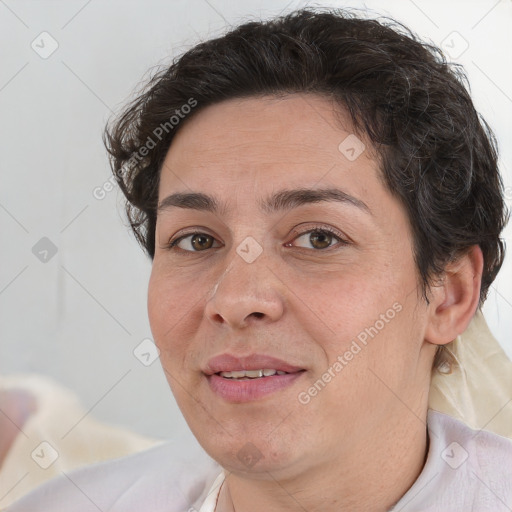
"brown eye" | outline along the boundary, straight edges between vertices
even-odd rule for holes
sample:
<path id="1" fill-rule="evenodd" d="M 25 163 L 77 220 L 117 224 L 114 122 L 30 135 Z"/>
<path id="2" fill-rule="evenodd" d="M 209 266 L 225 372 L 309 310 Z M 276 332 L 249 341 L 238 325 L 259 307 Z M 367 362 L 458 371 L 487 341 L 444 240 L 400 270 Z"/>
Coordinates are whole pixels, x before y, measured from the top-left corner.
<path id="1" fill-rule="evenodd" d="M 309 245 L 298 245 L 298 247 L 312 248 L 318 250 L 326 249 L 333 246 L 337 242 L 343 244 L 347 244 L 342 238 L 326 229 L 316 229 L 307 231 L 296 237 L 292 244 L 287 244 L 288 246 L 295 245 L 302 239 Z"/>
<path id="2" fill-rule="evenodd" d="M 210 248 L 213 244 L 213 237 L 203 234 L 194 234 L 191 239 L 191 243 L 192 247 L 196 250 L 206 249 Z"/>
<path id="3" fill-rule="evenodd" d="M 175 249 L 177 248 L 189 252 L 201 252 L 207 249 L 212 248 L 214 243 L 215 239 L 214 237 L 205 233 L 192 233 L 178 238 L 169 244 L 169 249 Z"/>
<path id="4" fill-rule="evenodd" d="M 310 242 L 312 246 L 318 249 L 323 249 L 329 247 L 332 241 L 333 237 L 334 236 L 329 233 L 315 231 L 310 233 Z"/>

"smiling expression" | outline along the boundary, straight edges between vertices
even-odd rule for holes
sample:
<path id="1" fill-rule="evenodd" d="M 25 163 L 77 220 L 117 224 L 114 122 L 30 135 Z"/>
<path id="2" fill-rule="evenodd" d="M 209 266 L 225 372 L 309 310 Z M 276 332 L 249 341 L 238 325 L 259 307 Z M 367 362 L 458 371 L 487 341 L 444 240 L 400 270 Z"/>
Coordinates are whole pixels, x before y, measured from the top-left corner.
<path id="1" fill-rule="evenodd" d="M 237 471 L 281 470 L 293 472 L 342 456 L 367 443 L 376 429 L 398 415 L 411 414 L 403 405 L 420 410 L 434 348 L 423 342 L 429 309 L 420 296 L 418 275 L 413 256 L 411 228 L 404 208 L 382 183 L 378 162 L 367 147 L 355 160 L 339 149 L 344 141 L 364 142 L 355 137 L 347 116 L 322 96 L 295 94 L 287 96 L 233 99 L 206 108 L 188 119 L 174 138 L 161 171 L 155 253 L 148 295 L 149 320 L 164 370 L 180 409 L 194 434 L 206 450 L 225 467 Z M 366 341 L 356 353 L 353 343 L 366 331 Z M 333 364 L 349 351 L 353 354 L 341 368 Z M 332 376 L 321 387 L 318 382 L 326 372 Z M 393 318 L 382 319 L 395 304 Z M 306 403 L 298 399 L 306 393 L 311 399 Z M 307 392 L 317 384 L 317 393 Z"/>

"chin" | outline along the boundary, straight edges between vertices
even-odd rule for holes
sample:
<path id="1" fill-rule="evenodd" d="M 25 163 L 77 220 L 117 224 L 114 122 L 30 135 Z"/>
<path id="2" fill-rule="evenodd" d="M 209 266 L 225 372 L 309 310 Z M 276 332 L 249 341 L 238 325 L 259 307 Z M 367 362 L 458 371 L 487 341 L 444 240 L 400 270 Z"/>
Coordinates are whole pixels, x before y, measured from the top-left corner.
<path id="1" fill-rule="evenodd" d="M 257 436 L 257 427 L 247 428 L 243 433 L 239 432 L 237 436 L 229 434 L 217 425 L 217 430 L 214 436 L 211 429 L 206 433 L 203 426 L 200 432 L 193 430 L 194 435 L 205 451 L 227 471 L 237 474 L 261 475 L 268 479 L 268 473 L 287 473 L 289 468 L 295 466 L 303 455 L 297 453 L 297 447 L 302 445 L 295 440 L 291 443 L 285 442 L 283 438 L 274 435 L 269 443 L 267 434 L 263 432 Z"/>

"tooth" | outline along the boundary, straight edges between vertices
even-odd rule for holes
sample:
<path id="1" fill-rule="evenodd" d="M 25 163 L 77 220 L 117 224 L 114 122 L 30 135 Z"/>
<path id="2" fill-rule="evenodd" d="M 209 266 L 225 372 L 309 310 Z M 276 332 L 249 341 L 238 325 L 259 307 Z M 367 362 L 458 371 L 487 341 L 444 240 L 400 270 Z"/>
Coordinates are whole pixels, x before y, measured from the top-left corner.
<path id="1" fill-rule="evenodd" d="M 245 374 L 246 376 L 250 378 L 258 378 L 263 376 L 263 370 L 259 370 L 247 371 L 246 369 Z"/>
<path id="2" fill-rule="evenodd" d="M 245 371 L 241 370 L 243 371 L 236 371 L 220 372 L 220 374 L 222 377 L 229 378 L 241 378 L 245 376 Z"/>
<path id="3" fill-rule="evenodd" d="M 219 372 L 220 376 L 231 379 L 244 379 L 244 380 L 271 376 L 276 375 L 283 375 L 287 373 L 283 371 L 278 371 L 274 369 L 261 369 L 259 370 L 240 370 L 223 372 Z"/>

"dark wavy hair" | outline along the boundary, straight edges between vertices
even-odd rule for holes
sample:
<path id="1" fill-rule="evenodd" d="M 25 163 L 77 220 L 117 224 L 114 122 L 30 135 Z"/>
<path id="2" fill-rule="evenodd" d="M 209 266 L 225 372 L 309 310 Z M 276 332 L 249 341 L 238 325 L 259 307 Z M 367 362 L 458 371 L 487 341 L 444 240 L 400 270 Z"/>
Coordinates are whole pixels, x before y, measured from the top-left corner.
<path id="1" fill-rule="evenodd" d="M 484 263 L 480 299 L 480 307 L 503 262 L 505 246 L 500 236 L 508 217 L 503 198 L 503 186 L 497 164 L 497 145 L 491 130 L 475 109 L 467 89 L 467 80 L 460 66 L 449 64 L 439 49 L 420 40 L 404 26 L 388 18 L 380 21 L 361 17 L 351 12 L 335 9 L 303 9 L 271 20 L 246 22 L 220 37 L 200 43 L 163 68 L 156 71 L 122 113 L 108 123 L 103 137 L 110 157 L 112 170 L 126 198 L 126 213 L 135 236 L 150 257 L 154 257 L 159 176 L 163 161 L 176 133 L 185 122 L 206 107 L 232 98 L 295 93 L 314 93 L 332 98 L 350 113 L 356 132 L 369 138 L 379 156 L 381 172 L 388 189 L 406 207 L 413 232 L 414 253 L 425 299 L 433 278 L 442 274 L 446 264 L 468 251 L 471 246 L 479 245 L 483 253 Z"/>

